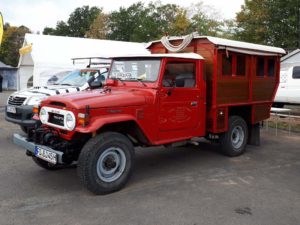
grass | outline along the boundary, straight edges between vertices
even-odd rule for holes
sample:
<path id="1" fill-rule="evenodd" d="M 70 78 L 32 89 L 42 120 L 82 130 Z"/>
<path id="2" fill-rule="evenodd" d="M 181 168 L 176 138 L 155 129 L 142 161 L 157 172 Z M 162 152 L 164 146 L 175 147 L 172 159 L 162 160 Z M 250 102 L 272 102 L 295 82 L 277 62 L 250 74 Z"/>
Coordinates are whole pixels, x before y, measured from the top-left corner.
<path id="1" fill-rule="evenodd" d="M 291 132 L 293 132 L 300 133 L 300 119 L 290 119 L 287 117 L 281 117 L 271 116 L 271 118 L 266 121 L 265 122 L 265 127 L 267 126 L 272 128 L 276 128 L 276 121 L 277 123 L 277 128 L 283 130 L 289 131 L 289 128 Z"/>

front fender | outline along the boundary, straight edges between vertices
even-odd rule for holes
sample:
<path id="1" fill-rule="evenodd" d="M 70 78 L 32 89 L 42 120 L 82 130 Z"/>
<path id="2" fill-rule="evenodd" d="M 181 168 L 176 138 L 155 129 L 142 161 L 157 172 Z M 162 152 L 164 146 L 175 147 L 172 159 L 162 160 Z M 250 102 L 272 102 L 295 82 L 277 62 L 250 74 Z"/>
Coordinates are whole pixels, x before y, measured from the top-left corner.
<path id="1" fill-rule="evenodd" d="M 93 117 L 87 126 L 83 127 L 81 126 L 77 126 L 75 129 L 76 132 L 83 133 L 91 133 L 95 132 L 105 125 L 118 122 L 133 121 L 137 122 L 135 117 L 131 116 L 133 115 L 120 114 L 118 115 L 109 115 L 105 116 Z"/>

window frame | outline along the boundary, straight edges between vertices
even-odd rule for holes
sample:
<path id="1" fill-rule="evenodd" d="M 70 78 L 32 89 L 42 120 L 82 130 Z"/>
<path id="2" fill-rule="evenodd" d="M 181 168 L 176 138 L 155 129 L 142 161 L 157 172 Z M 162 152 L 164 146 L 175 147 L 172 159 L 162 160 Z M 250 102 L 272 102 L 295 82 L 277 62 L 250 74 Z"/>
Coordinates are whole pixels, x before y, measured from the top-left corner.
<path id="1" fill-rule="evenodd" d="M 163 68 L 162 75 L 160 79 L 160 87 L 164 89 L 175 88 L 173 89 L 182 90 L 188 89 L 189 90 L 194 89 L 198 89 L 199 88 L 198 77 L 199 65 L 197 61 L 198 60 L 190 59 L 186 59 L 175 58 L 171 59 L 166 59 Z M 172 64 L 172 63 L 176 64 L 181 63 L 190 63 L 194 64 L 195 72 L 194 70 L 195 79 L 195 83 L 193 87 L 169 87 L 163 86 L 163 81 L 165 74 L 165 72 L 167 68 L 167 64 Z"/>
<path id="2" fill-rule="evenodd" d="M 255 72 L 254 77 L 257 79 L 276 79 L 277 69 L 277 65 L 276 60 L 277 60 L 275 56 L 256 56 L 255 59 Z M 264 59 L 264 72 L 263 76 L 257 76 L 257 65 L 259 57 Z M 269 76 L 268 70 L 269 68 L 269 60 L 274 60 L 274 69 L 273 76 Z"/>
<path id="3" fill-rule="evenodd" d="M 222 78 L 229 79 L 229 78 L 242 79 L 248 78 L 248 66 L 249 60 L 247 55 L 245 54 L 232 52 L 228 52 L 228 55 L 231 55 L 232 59 L 232 73 L 231 75 L 227 74 L 223 74 L 223 56 L 227 57 L 227 53 L 225 52 L 221 52 L 220 55 L 221 55 L 220 60 L 221 58 L 220 69 L 220 74 Z M 238 67 L 237 60 L 238 56 L 246 57 L 245 58 L 245 74 L 241 75 L 237 75 L 237 65 Z"/>

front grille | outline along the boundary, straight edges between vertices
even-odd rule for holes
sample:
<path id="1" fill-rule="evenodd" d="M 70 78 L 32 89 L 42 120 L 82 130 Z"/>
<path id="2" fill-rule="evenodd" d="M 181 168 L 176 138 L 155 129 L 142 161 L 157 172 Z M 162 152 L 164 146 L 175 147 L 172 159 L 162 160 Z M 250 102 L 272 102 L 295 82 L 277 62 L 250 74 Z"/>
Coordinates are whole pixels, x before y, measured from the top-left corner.
<path id="1" fill-rule="evenodd" d="M 54 113 L 50 113 L 49 111 L 49 117 L 48 122 L 56 125 L 63 126 L 64 126 L 64 115 Z"/>
<path id="2" fill-rule="evenodd" d="M 14 96 L 10 96 L 8 102 L 9 105 L 13 105 L 18 106 L 22 105 L 26 99 L 26 97 L 20 97 Z"/>

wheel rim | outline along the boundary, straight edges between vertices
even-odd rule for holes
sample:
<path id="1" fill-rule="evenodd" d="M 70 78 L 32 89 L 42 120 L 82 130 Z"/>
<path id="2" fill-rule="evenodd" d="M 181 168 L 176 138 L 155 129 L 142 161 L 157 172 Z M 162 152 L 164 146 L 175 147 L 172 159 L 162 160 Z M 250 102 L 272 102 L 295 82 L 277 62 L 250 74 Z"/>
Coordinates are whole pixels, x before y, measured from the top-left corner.
<path id="1" fill-rule="evenodd" d="M 235 149 L 239 149 L 243 144 L 245 135 L 244 136 L 244 131 L 242 127 L 240 126 L 236 126 L 232 131 L 231 138 L 231 142 L 233 146 Z"/>
<path id="2" fill-rule="evenodd" d="M 124 151 L 120 148 L 115 147 L 111 147 L 107 149 L 106 149 L 100 156 L 97 162 L 97 174 L 100 179 L 105 182 L 112 182 L 116 180 L 121 176 L 125 169 L 126 163 L 126 157 Z"/>

